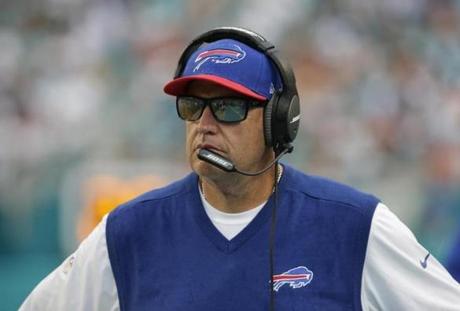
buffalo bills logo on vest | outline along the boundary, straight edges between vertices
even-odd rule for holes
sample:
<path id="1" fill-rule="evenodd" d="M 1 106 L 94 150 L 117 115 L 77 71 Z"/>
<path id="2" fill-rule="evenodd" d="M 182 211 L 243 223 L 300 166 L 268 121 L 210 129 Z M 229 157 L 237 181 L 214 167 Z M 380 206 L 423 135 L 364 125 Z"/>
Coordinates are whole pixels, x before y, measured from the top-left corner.
<path id="1" fill-rule="evenodd" d="M 273 277 L 273 289 L 277 292 L 283 285 L 288 284 L 291 288 L 295 289 L 304 287 L 312 281 L 313 277 L 313 272 L 304 266 L 300 266 L 289 270 L 281 274 L 275 275 Z"/>
<path id="2" fill-rule="evenodd" d="M 238 62 L 245 58 L 246 52 L 237 45 L 234 45 L 235 49 L 215 49 L 204 51 L 198 54 L 195 60 L 195 63 L 199 62 L 198 63 L 193 70 L 193 72 L 197 71 L 205 62 L 210 61 L 217 64 L 229 64 L 233 63 Z"/>

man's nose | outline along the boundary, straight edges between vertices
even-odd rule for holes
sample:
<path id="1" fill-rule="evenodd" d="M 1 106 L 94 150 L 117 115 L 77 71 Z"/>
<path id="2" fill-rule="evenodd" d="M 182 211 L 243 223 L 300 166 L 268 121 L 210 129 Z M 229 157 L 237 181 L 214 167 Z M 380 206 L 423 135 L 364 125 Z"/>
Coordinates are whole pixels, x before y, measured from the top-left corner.
<path id="1" fill-rule="evenodd" d="M 215 118 L 209 106 L 206 106 L 204 110 L 200 119 L 200 123 L 207 124 L 214 124 L 218 122 Z"/>
<path id="2" fill-rule="evenodd" d="M 199 120 L 199 127 L 202 131 L 209 132 L 215 132 L 217 128 L 217 124 L 218 122 L 215 118 L 209 106 L 206 106 L 204 110 L 200 119 Z"/>

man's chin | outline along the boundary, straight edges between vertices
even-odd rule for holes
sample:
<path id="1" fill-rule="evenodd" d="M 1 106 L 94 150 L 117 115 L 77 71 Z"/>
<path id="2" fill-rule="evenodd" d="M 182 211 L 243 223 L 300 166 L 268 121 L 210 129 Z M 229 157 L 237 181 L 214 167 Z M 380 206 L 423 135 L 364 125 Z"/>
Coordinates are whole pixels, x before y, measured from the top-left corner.
<path id="1" fill-rule="evenodd" d="M 224 173 L 222 170 L 208 163 L 201 160 L 197 160 L 196 162 L 192 164 L 192 168 L 194 172 L 201 176 L 213 175 L 217 174 Z"/>

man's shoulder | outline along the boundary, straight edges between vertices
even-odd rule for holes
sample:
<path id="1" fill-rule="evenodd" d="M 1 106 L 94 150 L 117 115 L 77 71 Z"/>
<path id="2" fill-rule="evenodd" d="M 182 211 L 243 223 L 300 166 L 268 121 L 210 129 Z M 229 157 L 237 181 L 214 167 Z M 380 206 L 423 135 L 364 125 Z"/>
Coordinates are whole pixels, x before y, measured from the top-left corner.
<path id="1" fill-rule="evenodd" d="M 287 183 L 286 188 L 291 191 L 295 192 L 299 195 L 302 195 L 312 200 L 327 202 L 334 204 L 351 206 L 355 208 L 370 207 L 373 209 L 380 201 L 378 198 L 371 194 L 359 190 L 353 187 L 337 181 L 321 176 L 307 174 L 286 165 Z"/>
<path id="2" fill-rule="evenodd" d="M 144 193 L 133 199 L 119 206 L 114 210 L 111 213 L 109 217 L 114 215 L 128 213 L 132 210 L 136 209 L 140 209 L 154 205 L 162 205 L 162 203 L 168 202 L 175 197 L 183 195 L 185 196 L 194 189 L 194 185 L 196 185 L 197 177 L 195 173 L 191 173 L 183 178 L 173 182 L 163 187 L 154 189 Z"/>

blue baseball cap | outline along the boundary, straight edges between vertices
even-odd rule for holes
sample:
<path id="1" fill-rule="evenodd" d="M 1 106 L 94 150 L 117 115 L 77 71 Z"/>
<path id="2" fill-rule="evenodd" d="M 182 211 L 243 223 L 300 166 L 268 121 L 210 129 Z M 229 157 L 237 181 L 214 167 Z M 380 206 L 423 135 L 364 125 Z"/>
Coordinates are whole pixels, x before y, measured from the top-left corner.
<path id="1" fill-rule="evenodd" d="M 181 76 L 167 83 L 164 88 L 165 93 L 176 96 L 186 95 L 188 85 L 191 81 L 198 80 L 212 82 L 237 92 L 245 96 L 253 98 L 257 100 L 269 100 L 273 94 L 275 90 L 281 88 L 281 79 L 275 65 L 271 61 L 265 54 L 241 42 L 231 39 L 222 39 L 210 43 L 206 43 L 202 45 L 190 56 L 182 73 Z"/>

